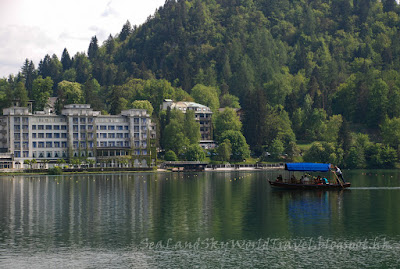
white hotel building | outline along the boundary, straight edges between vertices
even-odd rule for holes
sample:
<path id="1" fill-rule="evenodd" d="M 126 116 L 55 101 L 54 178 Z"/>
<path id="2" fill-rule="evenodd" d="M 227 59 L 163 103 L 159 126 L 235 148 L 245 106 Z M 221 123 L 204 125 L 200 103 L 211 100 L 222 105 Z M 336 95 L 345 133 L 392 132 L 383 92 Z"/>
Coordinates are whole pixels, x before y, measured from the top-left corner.
<path id="1" fill-rule="evenodd" d="M 3 116 L 0 116 L 0 168 L 28 168 L 23 161 L 35 159 L 39 163 L 56 163 L 58 159 L 63 159 L 68 162 L 75 158 L 90 160 L 98 165 L 104 166 L 117 163 L 121 159 L 129 160 L 128 165 L 125 160 L 125 165 L 136 167 L 152 167 L 156 162 L 155 140 L 156 136 L 155 125 L 151 123 L 150 115 L 143 109 L 131 109 L 122 111 L 120 115 L 103 115 L 98 111 L 93 111 L 88 104 L 72 104 L 65 106 L 60 115 L 56 115 L 49 110 L 45 111 L 39 111 L 34 114 L 30 113 L 28 107 L 12 107 L 3 110 Z"/>

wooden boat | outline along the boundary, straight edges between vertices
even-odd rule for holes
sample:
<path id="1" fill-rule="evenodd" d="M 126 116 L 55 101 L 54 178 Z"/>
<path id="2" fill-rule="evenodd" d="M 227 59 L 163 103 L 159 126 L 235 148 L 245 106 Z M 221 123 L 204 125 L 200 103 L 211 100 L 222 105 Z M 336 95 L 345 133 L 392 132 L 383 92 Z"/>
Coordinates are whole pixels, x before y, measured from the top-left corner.
<path id="1" fill-rule="evenodd" d="M 343 189 L 347 188 L 351 186 L 351 182 L 341 182 L 335 172 L 330 169 L 333 167 L 331 164 L 311 163 L 286 163 L 285 166 L 285 170 L 289 171 L 289 179 L 278 178 L 277 180 L 273 181 L 269 180 L 270 185 L 275 188 L 288 189 L 311 190 L 332 190 Z M 324 172 L 326 173 L 331 171 L 334 175 L 334 179 L 329 181 L 329 183 L 327 184 L 320 183 L 316 184 L 314 182 L 310 183 L 305 182 L 301 183 L 297 181 L 293 182 L 292 177 L 290 177 L 290 174 L 296 172 Z"/>

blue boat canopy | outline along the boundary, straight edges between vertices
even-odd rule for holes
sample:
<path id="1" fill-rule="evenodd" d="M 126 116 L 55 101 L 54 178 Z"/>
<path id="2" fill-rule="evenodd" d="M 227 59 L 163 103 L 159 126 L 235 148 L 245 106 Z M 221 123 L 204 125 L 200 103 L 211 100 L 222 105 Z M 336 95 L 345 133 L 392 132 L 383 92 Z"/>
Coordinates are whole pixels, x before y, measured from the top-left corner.
<path id="1" fill-rule="evenodd" d="M 327 172 L 330 170 L 331 164 L 317 163 L 286 163 L 285 165 L 285 169 L 289 171 L 300 171 L 319 172 Z"/>

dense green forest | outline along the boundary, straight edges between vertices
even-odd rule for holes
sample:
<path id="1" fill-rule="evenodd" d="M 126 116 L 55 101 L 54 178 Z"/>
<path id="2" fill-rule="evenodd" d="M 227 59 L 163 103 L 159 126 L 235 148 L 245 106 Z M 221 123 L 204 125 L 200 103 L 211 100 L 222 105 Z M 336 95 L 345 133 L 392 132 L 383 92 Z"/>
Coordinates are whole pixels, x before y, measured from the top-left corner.
<path id="1" fill-rule="evenodd" d="M 78 53 L 71 57 L 65 48 L 61 57 L 46 55 L 37 68 L 27 58 L 18 75 L 0 80 L 0 107 L 9 106 L 14 98 L 23 102 L 29 99 L 35 100 L 35 110 L 42 110 L 49 96 L 58 96 L 58 106 L 74 102 L 89 103 L 96 109 L 113 114 L 135 106 L 134 100 L 148 100 L 154 109 L 153 116 L 160 125 L 160 144 L 165 148 L 164 130 L 170 122 L 165 120 L 166 115 L 160 112 L 160 105 L 165 97 L 177 100 L 193 100 L 211 107 L 214 111 L 215 139 L 220 143 L 219 156 L 230 154 L 238 159 L 248 156 L 250 151 L 244 147 L 240 156 L 233 154 L 235 146 L 232 136 L 243 134 L 252 154 L 265 159 L 267 150 L 273 159 L 286 154 L 290 160 L 299 155 L 305 160 L 337 163 L 350 167 L 392 167 L 398 158 L 400 140 L 400 8 L 395 0 L 212 0 L 168 0 L 143 25 L 132 27 L 128 20 L 116 36 L 111 36 L 101 45 L 93 36 L 86 53 Z M 223 115 L 216 112 L 219 107 L 241 107 L 244 113 L 240 127 L 221 124 L 226 116 L 236 122 L 235 115 Z M 298 148 L 298 142 L 305 143 L 315 142 L 305 153 Z M 176 148 L 175 155 L 183 154 Z"/>

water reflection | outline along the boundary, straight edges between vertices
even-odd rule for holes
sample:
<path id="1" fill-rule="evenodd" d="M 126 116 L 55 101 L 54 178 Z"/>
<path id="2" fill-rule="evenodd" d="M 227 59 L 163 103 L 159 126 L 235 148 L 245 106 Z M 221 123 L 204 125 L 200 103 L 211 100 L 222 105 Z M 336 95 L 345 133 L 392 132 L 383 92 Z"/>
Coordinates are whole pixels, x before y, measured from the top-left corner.
<path id="1" fill-rule="evenodd" d="M 400 235 L 400 214 L 399 175 L 395 173 L 374 178 L 358 172 L 351 173 L 346 170 L 346 175 L 352 177 L 353 189 L 344 191 L 272 191 L 266 179 L 274 177 L 275 173 L 230 171 L 218 173 L 167 173 L 163 174 L 147 173 L 56 176 L 0 177 L 0 260 L 33 251 L 76 253 L 85 252 L 92 256 L 97 250 L 104 253 L 118 249 L 126 252 L 133 251 L 144 265 L 149 261 L 149 253 L 137 250 L 144 238 L 154 242 L 171 239 L 175 241 L 193 242 L 198 239 L 213 238 L 220 241 L 239 240 L 251 240 L 255 242 L 260 239 L 277 238 L 348 238 L 357 239 L 365 237 L 385 236 L 392 240 Z"/>

